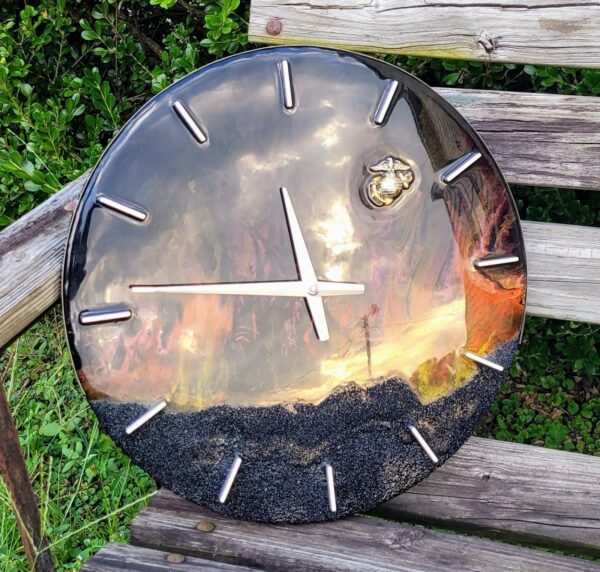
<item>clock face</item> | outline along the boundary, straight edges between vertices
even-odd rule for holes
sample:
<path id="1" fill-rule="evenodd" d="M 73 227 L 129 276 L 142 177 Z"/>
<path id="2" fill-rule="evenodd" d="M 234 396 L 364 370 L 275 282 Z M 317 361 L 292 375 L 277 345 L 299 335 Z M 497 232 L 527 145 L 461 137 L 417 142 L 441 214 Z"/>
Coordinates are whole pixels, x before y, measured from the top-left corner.
<path id="1" fill-rule="evenodd" d="M 64 309 L 70 346 L 79 379 L 105 429 L 138 464 L 171 490 L 222 513 L 253 520 L 298 522 L 324 520 L 367 509 L 411 487 L 451 456 L 472 432 L 491 403 L 514 356 L 523 324 L 526 274 L 522 236 L 512 196 L 486 146 L 460 115 L 430 88 L 398 68 L 366 56 L 327 49 L 288 47 L 257 50 L 223 60 L 189 75 L 150 101 L 120 132 L 97 165 L 84 191 L 71 229 L 64 279 Z"/>

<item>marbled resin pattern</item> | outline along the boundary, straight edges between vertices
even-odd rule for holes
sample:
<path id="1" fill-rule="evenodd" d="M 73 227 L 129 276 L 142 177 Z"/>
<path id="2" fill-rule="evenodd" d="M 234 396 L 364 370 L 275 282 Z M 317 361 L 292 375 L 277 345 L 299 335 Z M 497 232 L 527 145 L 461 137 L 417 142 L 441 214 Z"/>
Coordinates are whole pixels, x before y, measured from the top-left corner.
<path id="1" fill-rule="evenodd" d="M 319 403 L 340 386 L 351 383 L 366 387 L 393 377 L 406 380 L 423 404 L 448 396 L 471 379 L 478 366 L 461 355 L 465 349 L 485 356 L 519 336 L 524 314 L 525 288 L 524 252 L 516 211 L 509 191 L 491 157 L 470 127 L 434 92 L 401 70 L 367 57 L 315 48 L 279 48 L 247 53 L 213 64 L 182 80 L 153 100 L 125 127 L 102 158 L 85 191 L 71 234 L 65 281 L 65 309 L 69 338 L 79 376 L 89 397 L 148 403 L 164 397 L 173 408 L 196 410 L 218 405 L 265 406 L 283 403 Z M 365 283 L 365 295 L 329 298 L 324 301 L 332 339 L 318 341 L 302 298 L 133 293 L 129 285 L 296 280 L 298 276 L 278 188 L 288 187 L 318 277 L 328 280 Z M 371 166 L 391 155 L 410 165 L 415 179 L 391 207 L 371 208 L 360 197 Z M 123 303 L 134 311 L 130 321 L 84 326 L 77 321 L 81 310 Z M 370 119 L 388 77 L 400 81 L 399 96 L 384 126 L 374 126 Z M 149 218 L 138 223 L 95 204 L 99 194 L 122 198 L 147 210 Z M 446 188 L 440 184 L 440 173 L 450 162 L 476 149 L 483 157 L 461 177 Z M 276 65 L 284 57 L 291 63 L 296 107 L 291 112 L 283 109 Z M 175 100 L 181 101 L 208 135 L 208 142 L 199 145 L 171 108 Z M 474 270 L 474 260 L 492 255 L 517 255 L 519 264 L 484 271 Z"/>

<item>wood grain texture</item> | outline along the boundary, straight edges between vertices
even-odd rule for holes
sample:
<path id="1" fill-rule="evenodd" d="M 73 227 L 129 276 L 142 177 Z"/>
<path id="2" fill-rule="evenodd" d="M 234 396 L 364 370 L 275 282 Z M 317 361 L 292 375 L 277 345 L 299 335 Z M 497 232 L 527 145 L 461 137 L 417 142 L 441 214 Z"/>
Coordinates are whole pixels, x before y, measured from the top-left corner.
<path id="1" fill-rule="evenodd" d="M 440 88 L 436 90 L 460 111 L 479 133 L 490 148 L 508 181 L 512 183 L 539 186 L 553 186 L 565 188 L 600 189 L 600 97 L 570 96 L 476 90 Z"/>
<path id="2" fill-rule="evenodd" d="M 569 320 L 579 320 L 600 323 L 600 228 L 530 222 L 524 221 L 523 228 L 526 248 L 528 275 L 527 314 L 531 315 Z"/>
<path id="3" fill-rule="evenodd" d="M 418 523 L 429 523 L 456 530 L 470 531 L 482 535 L 552 547 L 564 547 L 576 552 L 600 555 L 600 457 L 558 451 L 544 448 L 473 437 L 443 466 L 408 492 L 377 508 L 375 513 L 382 516 Z"/>
<path id="4" fill-rule="evenodd" d="M 356 516 L 332 522 L 304 525 L 275 525 L 238 521 L 208 511 L 163 489 L 137 517 L 131 529 L 131 542 L 137 545 L 241 564 L 267 570 L 298 571 L 322 571 L 326 570 L 372 572 L 391 571 L 462 571 L 476 571 L 519 570 L 552 572 L 581 571 L 600 571 L 600 564 L 546 553 L 535 550 L 479 538 L 441 532 L 375 518 Z M 195 528 L 198 521 L 208 521 L 215 525 L 211 532 L 201 532 Z"/>
<path id="5" fill-rule="evenodd" d="M 134 546 L 115 544 L 110 544 L 103 548 L 81 568 L 85 572 L 121 572 L 125 570 L 131 572 L 251 572 L 252 568 L 197 558 Z"/>
<path id="6" fill-rule="evenodd" d="M 0 348 L 5 345 L 27 327 L 59 299 L 61 276 L 67 233 L 75 203 L 83 188 L 86 178 L 82 176 L 68 185 L 44 203 L 20 219 L 0 234 Z"/>
<path id="7" fill-rule="evenodd" d="M 21 449 L 17 432 L 4 389 L 3 382 L 0 383 L 0 474 L 8 490 L 10 497 L 10 507 L 15 514 L 17 526 L 28 562 L 32 572 L 53 572 L 54 568 L 51 554 L 47 549 L 47 543 L 43 534 L 37 500 L 30 480 L 26 463 Z"/>
<path id="8" fill-rule="evenodd" d="M 565 2 L 550 0 L 486 0 L 478 2 L 470 0 L 355 0 L 252 0 L 248 38 L 251 42 L 326 45 L 368 51 L 416 55 L 430 57 L 512 62 L 595 68 L 600 67 L 600 2 L 587 0 L 572 0 Z M 281 32 L 275 36 L 267 32 L 267 25 L 274 20 L 281 24 Z"/>

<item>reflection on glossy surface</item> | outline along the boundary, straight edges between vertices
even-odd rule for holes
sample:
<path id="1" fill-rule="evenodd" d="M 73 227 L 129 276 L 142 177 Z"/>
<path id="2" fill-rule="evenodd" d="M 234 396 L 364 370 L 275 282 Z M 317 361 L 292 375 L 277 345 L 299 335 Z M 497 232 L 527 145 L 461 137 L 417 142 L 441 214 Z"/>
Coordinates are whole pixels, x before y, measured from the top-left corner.
<path id="1" fill-rule="evenodd" d="M 88 396 L 150 402 L 163 398 L 182 408 L 202 408 L 218 404 L 265 405 L 281 402 L 320 401 L 340 384 L 355 382 L 364 386 L 395 375 L 406 379 L 424 402 L 435 400 L 467 382 L 478 366 L 460 354 L 464 349 L 484 356 L 519 334 L 524 312 L 525 279 L 524 264 L 475 270 L 474 261 L 488 256 L 524 255 L 513 202 L 486 150 L 480 147 L 483 158 L 447 187 L 439 183 L 443 168 L 479 146 L 474 134 L 432 91 L 401 71 L 366 57 L 309 48 L 283 48 L 247 53 L 212 65 L 176 84 L 149 103 L 116 139 L 97 167 L 84 195 L 71 238 L 65 294 L 67 324 L 78 373 Z M 131 284 L 178 284 L 298 280 L 298 274 L 279 191 L 283 185 L 288 188 L 318 279 L 365 283 L 365 295 L 325 298 L 330 340 L 318 341 L 302 298 L 131 292 Z M 368 169 L 392 156 L 410 164 L 415 180 L 390 207 L 374 208 L 365 203 L 362 191 L 372 174 Z M 122 303 L 134 310 L 127 322 L 81 326 L 77 318 L 83 310 Z M 370 121 L 388 77 L 399 81 L 403 89 L 384 125 L 376 126 Z M 95 203 L 100 193 L 135 204 L 150 214 L 145 222 L 135 222 Z M 286 112 L 281 103 L 277 62 L 285 58 L 293 69 L 294 109 Z M 177 99 L 200 121 L 211 139 L 200 146 L 172 109 Z"/>

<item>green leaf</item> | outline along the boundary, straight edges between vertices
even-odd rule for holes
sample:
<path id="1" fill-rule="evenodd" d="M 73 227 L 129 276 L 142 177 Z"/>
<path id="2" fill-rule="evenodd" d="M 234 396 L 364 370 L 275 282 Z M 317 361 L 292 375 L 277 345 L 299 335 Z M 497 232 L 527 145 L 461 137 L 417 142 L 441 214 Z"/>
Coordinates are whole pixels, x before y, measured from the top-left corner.
<path id="1" fill-rule="evenodd" d="M 582 408 L 581 413 L 581 415 L 585 418 L 590 420 L 593 416 L 593 411 L 591 405 L 587 404 Z"/>
<path id="2" fill-rule="evenodd" d="M 36 192 L 40 190 L 41 186 L 37 184 L 30 180 L 24 182 L 24 188 L 31 192 Z"/>
<path id="3" fill-rule="evenodd" d="M 444 77 L 444 83 L 447 85 L 455 85 L 457 82 L 460 76 L 461 72 L 454 72 L 450 74 L 449 74 Z"/>
<path id="4" fill-rule="evenodd" d="M 531 76 L 536 76 L 538 71 L 536 67 L 528 64 L 523 67 L 525 73 Z"/>
<path id="5" fill-rule="evenodd" d="M 44 436 L 51 437 L 58 435 L 61 430 L 61 425 L 56 422 L 52 422 L 44 425 L 40 428 L 39 433 Z"/>
<path id="6" fill-rule="evenodd" d="M 33 92 L 33 89 L 31 85 L 27 83 L 22 83 L 20 88 L 22 93 L 26 96 L 24 97 L 30 98 Z"/>

